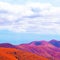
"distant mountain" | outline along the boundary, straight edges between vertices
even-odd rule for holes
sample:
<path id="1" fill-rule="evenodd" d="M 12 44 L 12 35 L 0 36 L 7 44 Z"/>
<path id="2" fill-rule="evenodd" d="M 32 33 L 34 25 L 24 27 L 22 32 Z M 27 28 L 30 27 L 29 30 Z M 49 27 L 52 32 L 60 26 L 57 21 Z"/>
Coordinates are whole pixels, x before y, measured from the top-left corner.
<path id="1" fill-rule="evenodd" d="M 60 48 L 60 41 L 54 40 L 54 39 L 49 42 L 49 43 L 53 44 L 55 46 Z"/>
<path id="2" fill-rule="evenodd" d="M 34 41 L 30 43 L 27 43 L 28 44 L 12 45 L 13 44 L 3 43 L 3 44 L 0 44 L 0 48 L 4 48 L 2 51 L 5 49 L 6 49 L 7 52 L 10 54 L 14 51 L 15 52 L 17 51 L 17 53 L 19 55 L 19 58 L 21 58 L 21 60 L 26 60 L 27 58 L 29 58 L 28 60 L 30 59 L 30 60 L 33 60 L 33 59 L 35 60 L 43 60 L 46 59 L 47 60 L 48 59 L 48 60 L 60 60 L 60 41 L 54 40 L 54 39 L 50 41 L 44 41 L 43 39 L 42 41 Z M 24 54 L 26 54 L 26 57 L 25 57 L 26 59 L 22 59 L 25 55 L 22 55 L 24 53 Z M 33 54 L 32 57 L 34 56 L 34 58 L 31 58 L 31 54 Z M 23 51 L 23 53 L 19 53 L 19 51 Z M 41 59 L 42 56 L 44 59 Z M 12 52 L 10 50 L 13 50 Z M 22 58 L 20 57 L 22 55 Z M 35 58 L 35 55 L 36 55 L 36 58 Z M 9 50 L 9 52 L 7 50 Z M 38 58 L 37 56 L 39 56 Z M 15 50 L 16 49 L 16 51 Z M 30 53 L 32 53 L 30 54 Z M 17 49 L 16 48 L 17 48 Z M 0 49 L 1 50 L 1 49 Z M 10 49 L 10 50 L 9 50 Z M 13 49 L 14 49 L 14 50 Z M 3 54 L 2 54 L 3 55 Z M 14 55 L 15 56 L 15 55 Z M 39 57 L 40 57 L 40 58 Z M 35 59 L 34 58 L 35 58 Z M 19 60 L 20 60 L 20 59 Z"/>
<path id="3" fill-rule="evenodd" d="M 8 43 L 2 43 L 1 42 L 0 47 L 11 48 L 15 48 L 17 47 L 13 45 Z"/>
<path id="4" fill-rule="evenodd" d="M 53 60 L 60 60 L 60 48 L 59 48 L 51 43 L 51 40 L 50 42 L 44 41 L 34 41 L 32 42 L 27 44 L 23 44 L 16 46 L 22 50 L 34 53 L 40 56 L 45 56 L 43 57 L 51 58 Z M 59 43 L 59 41 L 56 42 Z M 54 40 L 54 42 L 55 42 L 55 41 Z"/>

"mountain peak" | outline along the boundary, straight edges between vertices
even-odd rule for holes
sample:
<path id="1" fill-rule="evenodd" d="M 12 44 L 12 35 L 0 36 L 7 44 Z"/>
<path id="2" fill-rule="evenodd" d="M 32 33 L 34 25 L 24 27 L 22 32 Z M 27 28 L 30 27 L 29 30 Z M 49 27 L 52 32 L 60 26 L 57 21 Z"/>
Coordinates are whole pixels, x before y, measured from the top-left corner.
<path id="1" fill-rule="evenodd" d="M 57 47 L 60 47 L 60 41 L 55 40 L 51 40 L 50 42 L 49 40 L 49 43 Z"/>
<path id="2" fill-rule="evenodd" d="M 53 41 L 54 42 L 58 41 L 56 39 L 53 39 L 49 41 L 52 42 Z"/>
<path id="3" fill-rule="evenodd" d="M 40 46 L 41 45 L 48 44 L 48 42 L 43 40 L 39 41 L 34 41 L 30 43 L 29 44 L 29 45 Z"/>

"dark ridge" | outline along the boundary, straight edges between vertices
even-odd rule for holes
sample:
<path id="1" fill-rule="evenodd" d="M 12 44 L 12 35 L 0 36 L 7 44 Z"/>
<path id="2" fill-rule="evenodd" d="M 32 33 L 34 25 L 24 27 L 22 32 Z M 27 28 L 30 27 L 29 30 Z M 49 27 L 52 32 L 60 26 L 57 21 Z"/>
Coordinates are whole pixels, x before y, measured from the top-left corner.
<path id="1" fill-rule="evenodd" d="M 50 40 L 52 41 L 48 42 L 55 46 L 60 48 L 60 41 L 54 40 Z"/>
<path id="2" fill-rule="evenodd" d="M 15 46 L 11 44 L 7 43 L 2 43 L 1 42 L 0 47 L 11 48 L 15 48 Z"/>
<path id="3" fill-rule="evenodd" d="M 35 42 L 35 46 L 36 44 L 37 46 L 43 44 L 40 42 Z"/>

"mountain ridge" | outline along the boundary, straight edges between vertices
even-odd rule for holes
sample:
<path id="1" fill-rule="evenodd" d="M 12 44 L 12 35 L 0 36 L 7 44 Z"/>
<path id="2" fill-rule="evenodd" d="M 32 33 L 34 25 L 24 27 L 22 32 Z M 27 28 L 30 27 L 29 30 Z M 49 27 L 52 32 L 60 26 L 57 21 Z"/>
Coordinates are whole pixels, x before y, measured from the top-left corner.
<path id="1" fill-rule="evenodd" d="M 41 57 L 41 56 L 48 59 L 49 60 L 60 60 L 60 45 L 60 41 L 54 40 L 49 41 L 45 41 L 41 40 L 42 41 L 34 41 L 29 43 L 17 45 L 15 45 L 7 43 L 2 43 L 0 44 L 0 48 L 8 48 L 9 49 L 10 47 L 10 50 L 14 49 L 23 51 L 31 53 L 37 55 Z M 58 44 L 59 46 L 55 45 Z M 53 43 L 54 43 L 54 44 L 53 45 Z M 10 52 L 9 51 L 9 53 L 10 53 Z"/>

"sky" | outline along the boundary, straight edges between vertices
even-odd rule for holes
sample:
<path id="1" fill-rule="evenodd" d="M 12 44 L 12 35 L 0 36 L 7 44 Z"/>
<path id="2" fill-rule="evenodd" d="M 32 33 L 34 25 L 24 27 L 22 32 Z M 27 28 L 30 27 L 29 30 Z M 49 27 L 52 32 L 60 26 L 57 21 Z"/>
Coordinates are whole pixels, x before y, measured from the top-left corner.
<path id="1" fill-rule="evenodd" d="M 48 41 L 54 39 L 60 40 L 60 1 L 58 0 L 52 0 L 54 1 L 50 0 L 0 0 L 0 43 L 5 43 L 18 44 L 27 43 L 37 40 L 35 41 L 42 40 L 46 40 Z"/>

